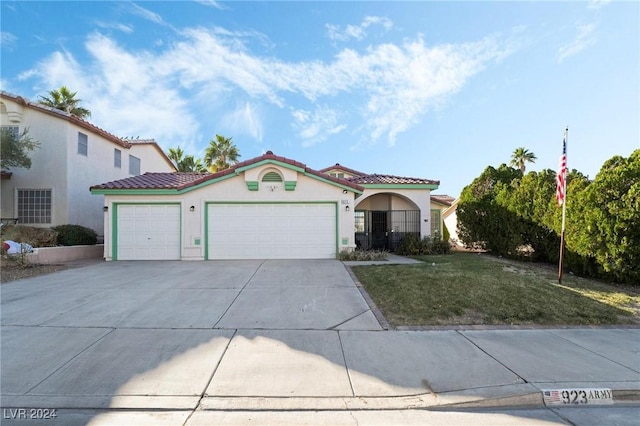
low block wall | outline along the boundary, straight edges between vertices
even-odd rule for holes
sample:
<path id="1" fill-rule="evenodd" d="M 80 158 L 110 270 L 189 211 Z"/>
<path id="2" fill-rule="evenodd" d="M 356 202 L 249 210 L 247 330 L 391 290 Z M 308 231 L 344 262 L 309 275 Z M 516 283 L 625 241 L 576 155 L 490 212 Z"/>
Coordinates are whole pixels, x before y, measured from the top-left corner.
<path id="1" fill-rule="evenodd" d="M 34 249 L 34 253 L 28 254 L 28 259 L 30 263 L 38 263 L 42 264 L 59 263 L 69 261 L 88 259 L 99 259 L 103 258 L 104 252 L 104 244 L 98 244 L 96 245 L 68 246 L 52 247 L 47 247 Z"/>

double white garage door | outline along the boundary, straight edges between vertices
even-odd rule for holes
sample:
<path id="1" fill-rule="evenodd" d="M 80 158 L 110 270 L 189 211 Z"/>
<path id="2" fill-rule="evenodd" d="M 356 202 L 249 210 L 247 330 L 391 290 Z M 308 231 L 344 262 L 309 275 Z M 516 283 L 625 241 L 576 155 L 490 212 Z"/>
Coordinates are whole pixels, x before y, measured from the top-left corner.
<path id="1" fill-rule="evenodd" d="M 207 259 L 291 259 L 314 258 L 335 258 L 337 243 L 336 205 L 332 203 L 239 204 L 211 204 L 207 206 L 205 253 Z M 167 260 L 180 259 L 181 222 L 179 205 L 118 205 L 117 260 Z"/>

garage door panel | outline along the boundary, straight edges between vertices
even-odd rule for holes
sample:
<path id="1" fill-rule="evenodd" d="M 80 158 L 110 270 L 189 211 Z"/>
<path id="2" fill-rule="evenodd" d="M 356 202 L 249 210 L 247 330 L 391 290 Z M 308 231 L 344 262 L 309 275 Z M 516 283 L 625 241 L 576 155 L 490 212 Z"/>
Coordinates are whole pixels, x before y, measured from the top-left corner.
<path id="1" fill-rule="evenodd" d="M 118 222 L 117 259 L 124 260 L 175 260 L 180 259 L 180 205 L 119 205 L 118 210 Z"/>
<path id="2" fill-rule="evenodd" d="M 208 239 L 209 259 L 257 258 L 334 258 L 336 249 L 336 213 L 334 204 L 283 204 L 213 204 L 208 206 L 208 220 L 209 226 Z"/>

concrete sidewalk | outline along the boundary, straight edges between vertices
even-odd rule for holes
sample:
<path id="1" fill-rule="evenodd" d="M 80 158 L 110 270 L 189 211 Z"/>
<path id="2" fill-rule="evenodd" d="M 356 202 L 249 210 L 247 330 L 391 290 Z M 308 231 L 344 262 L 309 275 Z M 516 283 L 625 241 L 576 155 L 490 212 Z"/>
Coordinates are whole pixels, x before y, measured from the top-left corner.
<path id="1" fill-rule="evenodd" d="M 213 424 L 225 418 L 247 421 L 248 417 L 238 413 L 273 412 L 320 412 L 316 417 L 310 416 L 308 424 L 322 424 L 323 416 L 338 412 L 330 423 L 355 424 L 343 413 L 352 413 L 366 424 L 364 412 L 398 413 L 398 422 L 421 419 L 406 410 L 544 408 L 541 390 L 568 388 L 611 388 L 616 406 L 640 402 L 640 328 L 585 328 L 518 330 L 457 330 L 385 331 L 377 321 L 340 261 L 236 261 L 232 262 L 118 262 L 93 265 L 2 285 L 1 385 L 2 424 L 26 424 L 19 419 L 9 418 L 18 409 L 34 408 L 55 409 L 66 416 L 42 424 L 84 424 L 107 417 L 111 423 L 150 422 L 170 424 Z M 558 418 L 546 411 L 537 419 Z M 487 422 L 500 424 L 499 416 Z"/>

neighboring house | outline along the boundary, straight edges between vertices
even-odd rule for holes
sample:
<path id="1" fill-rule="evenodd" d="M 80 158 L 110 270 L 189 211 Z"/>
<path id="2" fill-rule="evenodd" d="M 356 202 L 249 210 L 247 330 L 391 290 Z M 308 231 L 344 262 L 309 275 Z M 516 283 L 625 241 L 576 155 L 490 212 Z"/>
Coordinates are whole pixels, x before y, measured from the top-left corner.
<path id="1" fill-rule="evenodd" d="M 104 229 L 103 201 L 91 195 L 87 187 L 91 185 L 141 174 L 149 171 L 172 172 L 176 169 L 154 140 L 139 140 L 133 141 L 120 138 L 82 119 L 60 110 L 54 109 L 2 91 L 0 97 L 1 126 L 19 134 L 27 127 L 32 139 L 39 141 L 41 147 L 28 153 L 33 163 L 30 169 L 16 168 L 2 172 L 1 189 L 1 218 L 17 218 L 20 224 L 42 227 L 49 227 L 64 224 L 78 224 L 94 229 L 101 236 Z"/>
<path id="2" fill-rule="evenodd" d="M 355 199 L 355 235 L 357 248 L 366 249 L 385 249 L 394 251 L 404 236 L 411 233 L 419 238 L 429 236 L 441 231 L 440 210 L 432 206 L 431 190 L 437 189 L 440 182 L 434 180 L 378 174 L 369 174 L 345 167 L 339 164 L 319 170 L 333 177 L 346 179 L 363 187 L 363 193 Z"/>
<path id="3" fill-rule="evenodd" d="M 452 237 L 451 221 L 447 221 L 447 218 L 450 214 L 450 208 L 455 199 L 451 196 L 438 194 L 432 194 L 431 197 L 432 206 L 431 215 L 431 227 L 432 235 L 439 234 L 437 235 L 443 236 L 443 225 L 446 225 L 450 235 L 450 240 Z M 453 211 L 455 214 L 455 207 Z"/>
<path id="4" fill-rule="evenodd" d="M 418 237 L 430 235 L 431 206 L 430 191 L 438 187 L 439 181 L 383 175 L 369 175 L 337 165 L 319 171 L 311 169 L 304 164 L 269 152 L 263 155 L 240 163 L 218 173 L 151 173 L 91 186 L 91 193 L 104 196 L 104 208 L 109 212 L 105 224 L 105 260 L 177 260 L 335 258 L 341 250 L 352 250 L 357 247 L 393 249 L 404 235 L 414 232 Z"/>
<path id="5" fill-rule="evenodd" d="M 463 245 L 458 236 L 457 231 L 457 206 L 460 198 L 457 198 L 451 202 L 450 206 L 445 209 L 442 213 L 443 220 L 447 227 L 449 231 L 450 235 L 450 241 L 458 246 L 462 247 Z"/>

